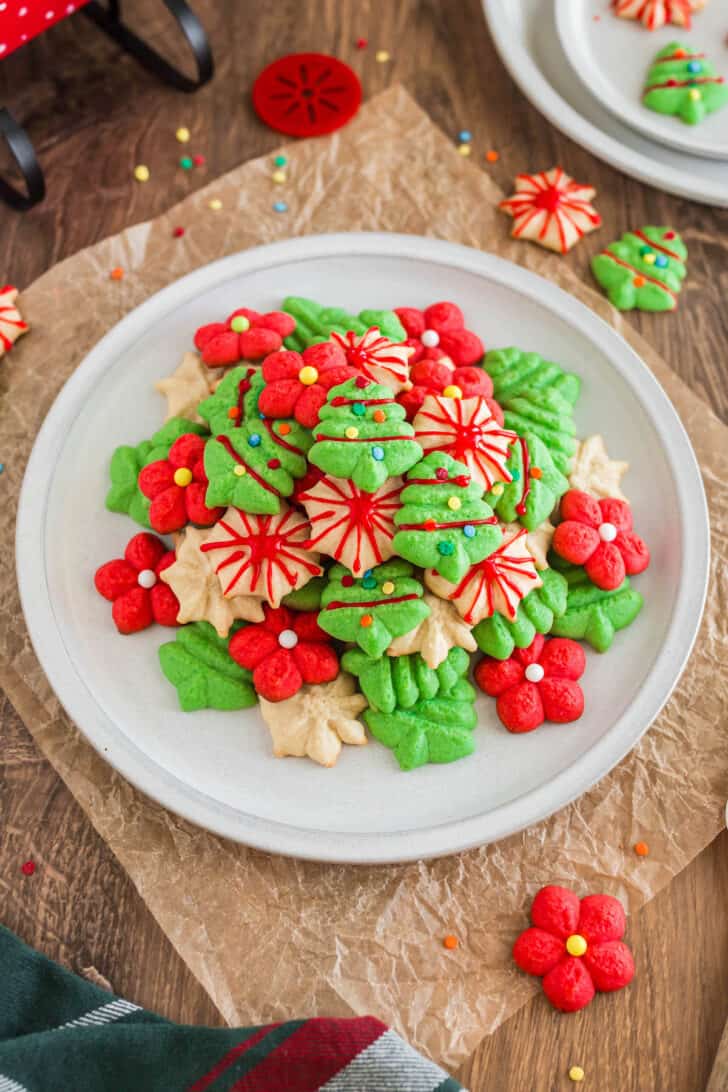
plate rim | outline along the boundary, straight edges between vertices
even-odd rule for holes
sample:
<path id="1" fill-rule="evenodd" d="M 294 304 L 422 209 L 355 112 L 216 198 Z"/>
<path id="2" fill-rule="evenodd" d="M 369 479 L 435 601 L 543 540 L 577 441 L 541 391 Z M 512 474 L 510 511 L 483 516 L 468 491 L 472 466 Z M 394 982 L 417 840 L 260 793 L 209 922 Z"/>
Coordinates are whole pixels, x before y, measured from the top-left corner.
<path id="1" fill-rule="evenodd" d="M 123 318 L 97 342 L 61 388 L 40 429 L 27 464 L 19 500 L 16 531 L 16 566 L 21 602 L 34 650 L 58 698 L 85 738 L 114 769 L 153 800 L 204 829 L 264 851 L 334 863 L 384 864 L 443 856 L 499 840 L 543 820 L 591 788 L 633 748 L 663 707 L 678 681 L 697 637 L 707 590 L 710 550 L 708 511 L 699 466 L 685 429 L 662 387 L 642 359 L 615 330 L 574 297 L 538 275 L 497 256 L 462 245 L 426 237 L 378 232 L 302 236 L 242 251 L 207 264 L 159 290 Z M 62 423 L 111 365 L 119 351 L 160 313 L 233 274 L 249 273 L 265 263 L 385 254 L 417 260 L 453 263 L 536 300 L 601 348 L 640 398 L 662 443 L 672 471 L 682 515 L 682 569 L 693 577 L 680 586 L 664 645 L 631 709 L 640 709 L 636 717 L 627 710 L 598 743 L 549 782 L 491 812 L 413 831 L 365 834 L 307 830 L 246 815 L 199 792 L 154 762 L 109 720 L 88 691 L 66 649 L 48 592 L 43 514 L 54 452 L 62 447 Z M 532 803 L 525 823 L 519 816 Z"/>
<path id="2" fill-rule="evenodd" d="M 576 28 L 571 25 L 570 19 L 575 13 L 579 19 L 588 21 L 582 0 L 555 0 L 555 13 L 557 34 L 572 71 L 581 84 L 593 95 L 601 91 L 600 102 L 617 119 L 644 137 L 673 150 L 723 163 L 728 163 L 728 138 L 724 143 L 722 151 L 717 152 L 701 141 L 698 146 L 680 138 L 690 135 L 701 136 L 698 126 L 683 126 L 675 129 L 674 136 L 660 128 L 651 131 L 648 124 L 649 119 L 663 116 L 643 108 L 648 116 L 642 117 L 642 111 L 624 95 L 616 106 L 612 99 L 613 85 L 600 68 L 590 68 L 590 75 L 594 80 L 594 86 L 590 86 L 577 66 L 578 59 L 590 65 L 593 52 L 585 34 L 576 33 Z"/>
<path id="3" fill-rule="evenodd" d="M 728 208 L 728 185 L 721 187 L 721 183 L 704 180 L 696 187 L 694 177 L 689 170 L 655 162 L 642 152 L 628 147 L 579 114 L 552 86 L 532 59 L 530 52 L 516 34 L 508 31 L 515 21 L 508 15 L 507 5 L 515 0 L 482 0 L 485 18 L 499 57 L 516 85 L 536 110 L 561 132 L 601 160 L 644 183 L 665 192 L 714 207 Z"/>

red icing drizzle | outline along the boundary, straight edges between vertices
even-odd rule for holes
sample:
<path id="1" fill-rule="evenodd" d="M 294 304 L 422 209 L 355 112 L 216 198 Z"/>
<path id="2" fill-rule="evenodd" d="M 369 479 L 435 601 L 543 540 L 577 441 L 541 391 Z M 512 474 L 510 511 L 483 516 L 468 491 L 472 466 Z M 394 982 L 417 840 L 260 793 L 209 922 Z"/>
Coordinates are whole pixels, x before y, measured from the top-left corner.
<path id="1" fill-rule="evenodd" d="M 723 76 L 716 77 L 703 77 L 693 78 L 689 80 L 680 80 L 670 79 L 662 83 L 648 86 L 645 90 L 645 95 L 655 90 L 681 88 L 694 86 L 698 84 L 722 84 L 726 81 Z"/>
<path id="2" fill-rule="evenodd" d="M 606 256 L 619 265 L 644 278 L 644 280 L 656 285 L 663 289 L 669 295 L 674 299 L 677 299 L 676 293 L 661 281 L 654 278 L 650 277 L 641 270 L 635 267 L 629 263 L 619 258 L 606 249 L 601 255 Z"/>
<path id="3" fill-rule="evenodd" d="M 335 396 L 329 404 L 333 407 L 339 407 L 349 405 L 359 404 L 367 406 L 394 404 L 395 399 L 391 398 L 371 399 L 349 399 L 344 396 Z"/>
<path id="4" fill-rule="evenodd" d="M 524 484 L 521 499 L 517 505 L 515 510 L 520 515 L 524 515 L 526 511 L 526 502 L 531 490 L 530 477 L 530 458 L 527 443 L 522 437 L 518 437 L 518 441 L 521 447 L 522 455 L 522 473 Z"/>
<path id="5" fill-rule="evenodd" d="M 398 531 L 418 530 L 435 531 L 435 530 L 455 528 L 467 526 L 492 525 L 499 523 L 497 516 L 475 520 L 465 520 L 440 523 L 432 521 L 434 525 L 427 527 L 423 524 L 402 524 L 398 526 Z"/>
<path id="6" fill-rule="evenodd" d="M 406 486 L 412 485 L 435 486 L 443 486 L 452 485 L 465 488 L 469 485 L 472 479 L 470 475 L 459 475 L 453 478 L 436 479 L 407 479 Z"/>
<path id="7" fill-rule="evenodd" d="M 315 438 L 317 442 L 331 441 L 335 442 L 358 443 L 370 443 L 375 446 L 382 442 L 400 440 L 414 439 L 413 437 L 405 436 L 388 436 L 382 437 L 378 436 L 366 437 L 358 437 L 354 438 L 329 436 L 322 434 L 317 434 Z"/>
<path id="8" fill-rule="evenodd" d="M 228 595 L 249 568 L 253 570 L 251 586 L 254 592 L 263 573 L 263 564 L 267 563 L 269 567 L 266 582 L 269 599 L 272 594 L 271 578 L 273 569 L 277 568 L 282 572 L 290 587 L 296 587 L 298 574 L 286 567 L 285 559 L 301 566 L 314 577 L 322 572 L 321 567 L 290 552 L 287 548 L 287 539 L 306 525 L 300 522 L 287 530 L 283 530 L 294 512 L 290 510 L 278 524 L 276 531 L 271 534 L 267 532 L 273 517 L 250 516 L 238 509 L 242 521 L 248 533 L 240 534 L 223 519 L 218 523 L 231 537 L 227 539 L 203 543 L 200 547 L 202 552 L 224 549 L 230 550 L 236 546 L 245 547 L 250 551 L 250 556 L 246 558 L 244 549 L 236 550 L 215 568 L 217 573 L 231 565 L 240 564 L 230 581 L 224 589 L 223 595 Z M 250 524 L 251 520 L 255 521 L 253 531 Z M 303 550 L 303 544 L 293 544 Z"/>
<path id="9" fill-rule="evenodd" d="M 407 595 L 372 601 L 362 602 L 356 602 L 334 601 L 328 604 L 324 609 L 329 610 L 344 608 L 366 608 L 420 599 L 420 595 L 414 593 Z"/>
<path id="10" fill-rule="evenodd" d="M 667 256 L 681 262 L 683 260 L 680 255 L 672 251 L 666 247 L 652 240 L 641 230 L 635 230 L 632 234 L 654 249 L 663 253 Z"/>
<path id="11" fill-rule="evenodd" d="M 267 482 L 251 468 L 237 452 L 232 445 L 228 437 L 224 435 L 219 435 L 216 440 L 237 464 L 243 466 L 252 479 L 264 489 L 279 497 L 282 495 L 278 490 Z"/>
<path id="12" fill-rule="evenodd" d="M 261 418 L 262 423 L 268 432 L 271 438 L 275 443 L 294 454 L 301 456 L 305 455 L 304 451 L 294 445 L 287 442 L 275 431 L 273 423 L 267 418 Z"/>

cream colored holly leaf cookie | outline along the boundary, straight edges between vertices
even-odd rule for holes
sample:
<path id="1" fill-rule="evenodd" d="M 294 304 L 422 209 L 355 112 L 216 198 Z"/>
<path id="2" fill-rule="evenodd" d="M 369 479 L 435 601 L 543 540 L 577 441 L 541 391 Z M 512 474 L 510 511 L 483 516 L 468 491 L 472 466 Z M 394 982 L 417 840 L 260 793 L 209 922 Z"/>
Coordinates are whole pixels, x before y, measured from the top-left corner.
<path id="1" fill-rule="evenodd" d="M 176 541 L 176 561 L 160 574 L 161 579 L 171 587 L 181 605 L 176 621 L 184 623 L 204 620 L 212 624 L 220 637 L 226 637 L 234 620 L 239 619 L 252 622 L 259 622 L 265 620 L 260 597 L 244 595 L 224 598 L 211 558 L 200 550 L 200 546 L 210 536 L 210 531 L 190 528 Z"/>
<path id="2" fill-rule="evenodd" d="M 471 628 L 462 620 L 453 604 L 434 595 L 425 593 L 423 597 L 425 602 L 430 609 L 430 615 L 413 630 L 406 634 L 394 639 L 388 650 L 388 656 L 399 656 L 419 652 L 427 666 L 434 670 L 444 662 L 450 649 L 457 646 L 463 648 L 469 652 L 476 651 L 478 645 L 472 635 Z"/>
<path id="3" fill-rule="evenodd" d="M 16 303 L 18 291 L 13 285 L 0 286 L 0 357 L 10 350 L 15 341 L 24 333 L 28 331 L 29 327 L 22 317 Z"/>
<path id="4" fill-rule="evenodd" d="M 202 419 L 197 412 L 198 404 L 213 392 L 222 373 L 222 369 L 212 369 L 203 364 L 199 355 L 194 352 L 186 352 L 183 357 L 181 363 L 171 375 L 154 383 L 154 389 L 165 396 L 167 400 L 167 412 L 165 421 L 175 417 L 181 417 L 201 424 Z"/>
<path id="5" fill-rule="evenodd" d="M 532 531 L 528 532 L 525 540 L 527 549 L 534 559 L 537 570 L 544 570 L 549 568 L 547 556 L 555 530 L 549 519 L 545 521 Z M 504 533 L 514 534 L 521 529 L 520 525 L 515 523 L 503 524 Z"/>
<path id="6" fill-rule="evenodd" d="M 570 487 L 586 492 L 598 498 L 612 498 L 627 500 L 620 487 L 621 479 L 629 468 L 629 463 L 624 461 L 611 460 L 608 455 L 602 435 L 593 435 L 578 443 L 569 480 Z"/>
<path id="7" fill-rule="evenodd" d="M 367 699 L 357 691 L 354 679 L 348 673 L 341 673 L 334 681 L 321 685 L 304 685 L 296 695 L 284 701 L 275 703 L 260 697 L 261 713 L 271 733 L 274 756 L 308 757 L 322 766 L 331 767 L 335 765 L 344 743 L 359 746 L 367 743 L 365 729 L 356 716 L 367 707 Z"/>

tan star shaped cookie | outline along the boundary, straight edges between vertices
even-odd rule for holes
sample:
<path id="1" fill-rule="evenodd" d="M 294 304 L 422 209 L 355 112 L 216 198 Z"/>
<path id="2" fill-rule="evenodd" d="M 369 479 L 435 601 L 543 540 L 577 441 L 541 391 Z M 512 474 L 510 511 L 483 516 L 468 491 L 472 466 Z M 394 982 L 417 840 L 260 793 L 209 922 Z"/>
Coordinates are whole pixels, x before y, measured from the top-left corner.
<path id="1" fill-rule="evenodd" d="M 260 597 L 242 595 L 229 598 L 224 597 L 210 557 L 202 552 L 199 547 L 210 536 L 210 530 L 200 530 L 190 527 L 176 545 L 176 561 L 160 574 L 161 579 L 172 588 L 180 604 L 177 620 L 182 623 L 204 620 L 212 624 L 221 638 L 227 635 L 234 620 L 240 619 L 252 622 L 259 622 L 265 620 Z"/>
<path id="2" fill-rule="evenodd" d="M 547 556 L 555 530 L 555 528 L 549 520 L 546 520 L 534 530 L 528 533 L 526 537 L 526 548 L 534 559 L 537 570 L 544 570 L 549 567 Z M 504 525 L 504 531 L 513 534 L 517 533 L 521 528 L 519 524 L 513 523 Z"/>
<path id="3" fill-rule="evenodd" d="M 394 639 L 388 650 L 388 656 L 398 656 L 419 652 L 427 665 L 434 670 L 444 662 L 450 649 L 457 646 L 471 652 L 476 651 L 478 645 L 472 635 L 471 628 L 462 620 L 453 604 L 434 595 L 425 593 L 423 599 L 430 609 L 430 615 L 413 630 L 406 634 Z"/>
<path id="4" fill-rule="evenodd" d="M 294 697 L 275 703 L 260 698 L 261 713 L 271 733 L 274 756 L 308 757 L 322 766 L 331 767 L 335 765 L 344 743 L 359 746 L 368 743 L 364 727 L 356 718 L 367 705 L 366 699 L 357 691 L 354 679 L 346 673 L 341 673 L 334 681 L 321 685 L 304 685 Z"/>
<path id="5" fill-rule="evenodd" d="M 18 290 L 12 285 L 0 286 L 0 357 L 10 350 L 17 339 L 30 328 L 24 320 L 16 304 Z"/>
<path id="6" fill-rule="evenodd" d="M 212 393 L 220 377 L 223 373 L 223 369 L 212 369 L 203 364 L 199 355 L 194 352 L 186 352 L 183 357 L 181 363 L 171 375 L 155 383 L 153 388 L 167 398 L 167 412 L 165 420 L 175 417 L 182 417 L 198 423 L 202 422 L 202 418 L 197 414 L 197 405 Z"/>
<path id="7" fill-rule="evenodd" d="M 599 498 L 612 498 L 627 500 L 620 487 L 621 479 L 629 468 L 629 463 L 624 461 L 611 460 L 608 455 L 602 435 L 593 435 L 578 443 L 569 480 L 571 488 L 581 490 Z"/>

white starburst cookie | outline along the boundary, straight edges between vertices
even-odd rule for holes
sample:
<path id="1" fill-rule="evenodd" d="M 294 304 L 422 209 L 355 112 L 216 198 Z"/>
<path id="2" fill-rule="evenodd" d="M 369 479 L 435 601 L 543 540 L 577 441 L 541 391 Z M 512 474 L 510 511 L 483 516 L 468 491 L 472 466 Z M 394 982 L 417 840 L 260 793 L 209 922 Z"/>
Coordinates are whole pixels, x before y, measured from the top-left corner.
<path id="1" fill-rule="evenodd" d="M 546 520 L 532 531 L 527 533 L 525 542 L 527 549 L 534 559 L 537 569 L 542 571 L 549 568 L 547 556 L 555 530 L 550 520 Z M 514 535 L 521 530 L 521 525 L 516 523 L 504 524 L 504 533 Z"/>
<path id="2" fill-rule="evenodd" d="M 389 656 L 396 656 L 419 653 L 427 665 L 434 670 L 445 661 L 451 648 L 460 647 L 469 652 L 477 651 L 477 644 L 468 625 L 463 621 L 454 605 L 434 595 L 425 593 L 423 597 L 425 602 L 430 609 L 430 615 L 413 630 L 402 636 L 395 638 L 387 651 Z"/>
<path id="3" fill-rule="evenodd" d="M 294 697 L 275 703 L 260 698 L 261 713 L 271 734 L 275 757 L 308 757 L 325 768 L 334 766 L 341 752 L 342 743 L 357 746 L 367 744 L 365 729 L 357 717 L 367 706 L 367 699 L 357 691 L 354 679 L 348 673 L 341 673 L 334 681 L 321 685 L 304 685 Z"/>
<path id="4" fill-rule="evenodd" d="M 609 459 L 603 436 L 593 435 L 579 442 L 573 460 L 572 468 L 569 478 L 570 487 L 586 492 L 598 498 L 614 498 L 622 500 L 628 499 L 621 490 L 621 479 L 629 468 L 629 462 Z"/>
<path id="5" fill-rule="evenodd" d="M 224 373 L 224 369 L 212 369 L 203 364 L 199 354 L 195 352 L 186 352 L 177 368 L 171 375 L 156 382 L 153 388 L 167 398 L 167 411 L 165 420 L 175 417 L 182 417 L 200 424 L 202 419 L 197 412 L 198 404 L 213 392 L 220 378 Z"/>
<path id="6" fill-rule="evenodd" d="M 500 203 L 499 208 L 514 218 L 511 237 L 531 241 L 558 253 L 565 254 L 584 236 L 601 226 L 601 217 L 591 203 L 596 194 L 594 187 L 577 183 L 560 167 L 554 167 L 547 171 L 534 174 L 520 174 L 516 176 L 514 194 Z"/>

